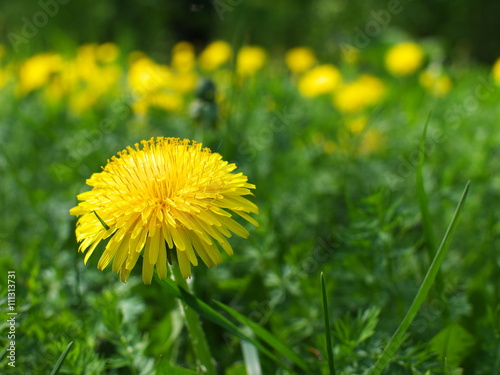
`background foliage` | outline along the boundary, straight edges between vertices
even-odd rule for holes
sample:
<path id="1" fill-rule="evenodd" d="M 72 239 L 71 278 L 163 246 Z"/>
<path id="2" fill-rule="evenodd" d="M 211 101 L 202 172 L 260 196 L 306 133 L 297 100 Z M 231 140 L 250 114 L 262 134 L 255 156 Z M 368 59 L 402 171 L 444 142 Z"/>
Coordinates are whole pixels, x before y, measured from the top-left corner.
<path id="1" fill-rule="evenodd" d="M 6 306 L 5 290 L 7 270 L 16 270 L 18 326 L 16 367 L 24 374 L 49 373 L 70 340 L 75 342 L 60 372 L 70 374 L 192 374 L 197 367 L 177 300 L 160 285 L 142 286 L 139 270 L 123 285 L 112 271 L 97 271 L 97 255 L 85 266 L 74 237 L 74 220 L 67 211 L 76 204 L 76 194 L 87 190 L 84 181 L 118 151 L 152 135 L 196 139 L 233 162 L 257 185 L 255 200 L 261 210 L 259 230 L 251 229 L 249 240 L 230 239 L 236 254 L 212 270 L 197 266 L 192 284 L 197 296 L 217 309 L 212 300 L 221 301 L 268 330 L 306 361 L 314 373 L 326 373 L 327 369 L 319 274 L 324 272 L 330 304 L 335 363 L 340 374 L 363 374 L 375 361 L 411 303 L 429 265 L 431 244 L 425 233 L 415 185 L 418 156 L 425 154 L 424 179 L 435 238 L 441 239 L 466 181 L 472 180 L 471 191 L 439 279 L 386 373 L 396 374 L 455 373 L 495 374 L 500 371 L 499 214 L 495 207 L 499 200 L 500 93 L 490 67 L 500 53 L 496 22 L 492 18 L 499 5 L 493 1 L 400 2 L 403 10 L 361 49 L 360 60 L 352 65 L 342 59 L 341 43 L 353 43 L 358 27 L 363 31 L 375 12 L 389 8 L 384 1 L 239 2 L 235 1 L 163 2 L 153 1 L 68 1 L 16 53 L 7 35 L 11 32 L 21 35 L 25 17 L 31 21 L 41 4 L 33 2 L 4 2 L 0 11 L 1 40 L 6 48 L 0 63 L 9 78 L 0 90 L 0 151 L 2 221 L 0 226 L 2 307 Z M 243 44 L 263 45 L 268 57 L 263 67 L 248 77 L 238 76 L 234 55 L 226 64 L 222 76 L 195 68 L 198 78 L 213 78 L 219 94 L 216 126 L 194 120 L 190 111 L 197 98 L 194 89 L 182 94 L 182 106 L 175 110 L 155 107 L 138 114 L 135 95 L 129 86 L 130 52 L 138 49 L 160 64 L 170 64 L 174 44 L 185 39 L 193 44 L 197 58 L 209 41 L 224 39 L 236 50 Z M 80 44 L 115 42 L 120 52 L 114 63 L 120 72 L 115 86 L 80 111 L 70 105 L 73 92 L 53 102 L 47 99 L 48 84 L 23 95 L 18 92 L 20 65 L 36 52 L 55 51 L 69 61 L 76 60 Z M 384 99 L 351 115 L 333 106 L 331 94 L 306 99 L 298 88 L 299 76 L 290 72 L 283 60 L 283 53 L 297 44 L 313 47 L 319 63 L 338 65 L 347 83 L 367 72 L 384 82 Z M 422 85 L 419 74 L 396 78 L 384 68 L 384 57 L 391 44 L 406 39 L 420 40 L 426 54 L 426 67 L 437 66 L 453 81 L 450 91 L 438 96 Z M 202 321 L 220 374 L 245 374 L 245 361 L 239 339 L 207 320 Z M 291 374 L 261 354 L 258 360 L 264 374 Z M 420 147 L 421 131 L 431 112 L 425 150 Z M 352 121 L 361 118 L 367 123 L 361 132 L 353 131 Z M 7 345 L 2 318 L 2 348 Z M 4 354 L 1 364 L 5 371 L 10 371 Z"/>

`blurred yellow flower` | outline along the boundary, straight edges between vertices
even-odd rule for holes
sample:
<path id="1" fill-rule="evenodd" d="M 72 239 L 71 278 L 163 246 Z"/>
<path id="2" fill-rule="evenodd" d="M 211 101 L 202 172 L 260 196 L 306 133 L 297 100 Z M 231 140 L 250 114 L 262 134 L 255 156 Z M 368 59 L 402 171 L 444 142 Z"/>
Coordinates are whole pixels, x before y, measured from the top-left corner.
<path id="1" fill-rule="evenodd" d="M 99 68 L 97 76 L 90 82 L 90 87 L 94 90 L 99 94 L 103 94 L 108 93 L 118 86 L 119 81 L 122 74 L 120 67 L 116 65 L 107 65 Z"/>
<path id="2" fill-rule="evenodd" d="M 197 75 L 192 72 L 182 73 L 177 75 L 173 78 L 173 82 L 172 84 L 174 89 L 180 93 L 189 93 L 194 91 L 196 87 L 198 79 Z"/>
<path id="3" fill-rule="evenodd" d="M 147 99 L 147 102 L 149 106 L 163 109 L 167 111 L 177 111 L 181 109 L 183 104 L 183 100 L 181 96 L 175 93 L 159 92 L 149 96 Z"/>
<path id="4" fill-rule="evenodd" d="M 386 89 L 384 84 L 379 78 L 367 74 L 362 75 L 355 81 L 344 85 L 337 90 L 333 98 L 333 104 L 340 112 L 347 113 L 353 113 L 358 112 L 368 107 L 379 103 L 384 97 Z"/>
<path id="5" fill-rule="evenodd" d="M 81 114 L 85 112 L 92 107 L 95 103 L 97 99 L 97 95 L 93 90 L 89 89 L 85 89 L 74 93 L 70 96 L 69 101 L 69 107 L 73 113 L 77 114 Z"/>
<path id="6" fill-rule="evenodd" d="M 19 80 L 17 92 L 21 95 L 24 95 L 45 85 L 49 80 L 52 74 L 60 70 L 63 64 L 62 56 L 54 53 L 42 53 L 29 58 L 20 66 L 19 73 Z"/>
<path id="7" fill-rule="evenodd" d="M 192 44 L 184 41 L 176 44 L 172 49 L 172 63 L 171 61 L 172 68 L 179 72 L 188 72 L 194 69 L 195 65 L 195 57 L 194 48 Z"/>
<path id="8" fill-rule="evenodd" d="M 260 47 L 254 46 L 243 46 L 238 52 L 236 63 L 236 67 L 237 73 L 243 76 L 248 76 L 253 75 L 257 71 L 262 68 L 266 60 L 266 53 L 264 49 Z"/>
<path id="9" fill-rule="evenodd" d="M 348 119 L 346 124 L 349 131 L 353 134 L 359 134 L 365 129 L 368 122 L 368 120 L 367 116 L 359 116 L 352 118 Z"/>
<path id="10" fill-rule="evenodd" d="M 95 78 L 98 73 L 98 67 L 96 57 L 97 45 L 93 44 L 87 44 L 79 47 L 77 53 L 76 59 L 76 63 L 78 74 L 80 79 L 86 82 L 90 82 Z"/>
<path id="11" fill-rule="evenodd" d="M 325 64 L 316 67 L 305 73 L 301 78 L 298 84 L 298 88 L 301 94 L 305 97 L 314 97 L 319 95 L 333 92 L 339 85 L 342 79 L 340 71 L 334 66 L 329 64 Z"/>
<path id="12" fill-rule="evenodd" d="M 495 62 L 493 66 L 492 71 L 493 78 L 496 83 L 500 84 L 500 58 L 498 58 Z"/>
<path id="13" fill-rule="evenodd" d="M 208 45 L 202 52 L 199 58 L 199 61 L 201 68 L 207 71 L 211 71 L 216 69 L 225 63 L 231 58 L 232 52 L 232 48 L 227 42 L 223 41 L 215 41 Z"/>
<path id="14" fill-rule="evenodd" d="M 131 89 L 138 95 L 143 95 L 149 92 L 153 92 L 164 87 L 169 87 L 172 83 L 172 73 L 168 66 L 163 65 L 159 65 L 147 57 L 141 57 L 133 61 L 128 73 L 128 82 Z"/>
<path id="15" fill-rule="evenodd" d="M 106 63 L 111 63 L 116 61 L 119 55 L 119 49 L 117 45 L 113 43 L 105 43 L 98 46 L 96 52 L 96 56 L 99 61 Z"/>
<path id="16" fill-rule="evenodd" d="M 141 98 L 141 99 L 134 101 L 131 106 L 132 108 L 133 113 L 135 113 L 137 115 L 144 115 L 147 113 L 149 105 L 148 102 L 147 98 Z"/>
<path id="17" fill-rule="evenodd" d="M 385 64 L 388 71 L 395 76 L 405 76 L 413 73 L 422 65 L 424 57 L 424 53 L 422 49 L 418 44 L 411 42 L 403 42 L 392 47 L 387 53 L 385 57 Z"/>
<path id="18" fill-rule="evenodd" d="M 452 87 L 452 83 L 451 78 L 439 72 L 430 70 L 426 70 L 420 74 L 419 79 L 420 84 L 429 92 L 436 97 L 442 97 L 446 95 L 450 91 Z"/>
<path id="19" fill-rule="evenodd" d="M 4 69 L 0 68 L 0 88 L 4 87 L 8 81 L 9 76 L 8 72 Z"/>
<path id="20" fill-rule="evenodd" d="M 313 51 L 309 48 L 305 47 L 296 47 L 289 50 L 285 55 L 285 60 L 286 64 L 290 70 L 294 73 L 303 73 L 314 65 L 316 61 L 316 58 Z"/>
<path id="21" fill-rule="evenodd" d="M 112 270 L 120 275 L 121 281 L 126 282 L 142 253 L 142 277 L 145 284 L 151 283 L 155 266 L 160 279 L 167 278 L 167 262 L 175 253 L 182 275 L 186 278 L 191 275 L 191 265 L 198 266 L 198 255 L 209 268 L 222 262 L 219 246 L 232 256 L 233 250 L 226 237 L 231 237 L 231 232 L 245 238 L 249 235 L 248 231 L 232 217 L 233 212 L 258 227 L 257 222 L 248 213 L 259 213 L 258 207 L 245 198 L 255 186 L 247 182 L 247 177 L 240 173 L 231 173 L 237 167 L 224 161 L 221 156 L 193 141 L 159 137 L 127 148 L 111 159 L 101 172 L 93 174 L 86 182 L 93 190 L 78 195 L 79 204 L 70 210 L 70 214 L 79 217 L 76 229 L 76 238 L 80 243 L 79 251 L 85 252 L 85 264 L 101 241 L 110 238 L 97 266 L 101 271 L 112 262 Z"/>
<path id="22" fill-rule="evenodd" d="M 44 97 L 47 102 L 51 104 L 57 103 L 63 100 L 67 91 L 65 84 L 61 76 L 57 76 L 45 85 L 44 90 Z"/>

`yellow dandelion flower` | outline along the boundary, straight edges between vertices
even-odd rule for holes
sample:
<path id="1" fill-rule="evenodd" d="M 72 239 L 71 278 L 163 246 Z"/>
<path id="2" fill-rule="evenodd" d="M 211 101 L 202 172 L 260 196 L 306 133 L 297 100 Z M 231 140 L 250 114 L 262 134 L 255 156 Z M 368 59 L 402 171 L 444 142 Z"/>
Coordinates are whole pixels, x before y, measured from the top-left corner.
<path id="1" fill-rule="evenodd" d="M 341 73 L 335 66 L 328 64 L 324 64 L 316 67 L 304 74 L 301 78 L 298 84 L 298 88 L 301 94 L 305 97 L 314 97 L 319 95 L 333 92 L 339 85 L 341 81 Z"/>
<path id="2" fill-rule="evenodd" d="M 364 74 L 353 82 L 346 84 L 337 90 L 333 98 L 333 104 L 340 112 L 347 113 L 356 113 L 368 107 L 379 103 L 384 97 L 386 89 L 384 83 L 378 78 L 368 74 Z"/>
<path id="3" fill-rule="evenodd" d="M 171 64 L 174 69 L 180 72 L 188 72 L 194 69 L 195 63 L 195 57 L 194 48 L 192 44 L 187 42 L 179 42 L 173 47 L 172 52 L 172 60 Z"/>
<path id="4" fill-rule="evenodd" d="M 492 68 L 492 72 L 493 78 L 496 83 L 500 84 L 500 58 L 498 58 L 495 62 Z"/>
<path id="5" fill-rule="evenodd" d="M 60 70 L 63 64 L 62 56 L 52 53 L 42 53 L 34 56 L 26 60 L 21 66 L 19 72 L 19 80 L 18 93 L 24 95 L 43 86 L 49 81 L 52 74 Z"/>
<path id="6" fill-rule="evenodd" d="M 2 88 L 7 84 L 9 76 L 7 72 L 4 70 L 0 68 L 0 88 Z"/>
<path id="7" fill-rule="evenodd" d="M 53 78 L 45 87 L 44 90 L 44 97 L 47 103 L 54 104 L 60 102 L 64 97 L 66 93 L 64 82 L 60 76 Z"/>
<path id="8" fill-rule="evenodd" d="M 100 94 L 104 94 L 109 92 L 118 87 L 118 84 L 122 75 L 122 72 L 119 66 L 115 65 L 107 65 L 99 68 L 98 73 L 89 83 L 89 88 L 93 89 L 96 93 Z"/>
<path id="9" fill-rule="evenodd" d="M 98 97 L 94 91 L 90 89 L 86 89 L 73 93 L 69 100 L 69 107 L 73 113 L 77 114 L 81 114 L 85 112 L 91 108 L 96 102 Z"/>
<path id="10" fill-rule="evenodd" d="M 231 58 L 232 52 L 232 48 L 227 42 L 223 41 L 215 41 L 208 45 L 202 52 L 199 58 L 199 61 L 201 68 L 207 71 L 211 71 L 216 69 L 225 63 Z"/>
<path id="11" fill-rule="evenodd" d="M 294 73 L 302 73 L 306 71 L 314 65 L 316 61 L 315 53 L 309 48 L 305 47 L 296 47 L 289 50 L 285 55 L 285 62 L 289 69 Z"/>
<path id="12" fill-rule="evenodd" d="M 452 82 L 450 78 L 446 75 L 439 73 L 441 72 L 430 70 L 426 70 L 420 74 L 419 79 L 420 84 L 432 95 L 436 97 L 442 97 L 446 95 L 450 91 L 452 87 Z"/>
<path id="13" fill-rule="evenodd" d="M 422 49 L 418 44 L 411 42 L 403 42 L 392 47 L 387 53 L 385 57 L 385 64 L 388 71 L 395 76 L 405 76 L 413 73 L 422 65 L 424 57 L 424 53 Z"/>
<path id="14" fill-rule="evenodd" d="M 99 61 L 106 63 L 112 63 L 116 61 L 119 55 L 119 48 L 116 44 L 112 43 L 105 43 L 98 46 L 96 52 L 96 56 Z"/>
<path id="15" fill-rule="evenodd" d="M 140 115 L 144 115 L 147 113 L 149 105 L 149 100 L 147 100 L 143 98 L 143 99 L 135 101 L 131 104 L 132 110 L 135 114 Z"/>
<path id="16" fill-rule="evenodd" d="M 189 93 L 194 91 L 198 82 L 198 78 L 197 75 L 191 72 L 184 72 L 186 73 L 181 73 L 175 76 L 172 83 L 174 90 L 180 93 Z"/>
<path id="17" fill-rule="evenodd" d="M 262 68 L 266 60 L 266 53 L 264 49 L 260 47 L 254 46 L 243 46 L 239 51 L 237 57 L 236 63 L 236 67 L 237 73 L 243 76 L 249 76 L 254 74 L 254 73 Z"/>
<path id="18" fill-rule="evenodd" d="M 76 63 L 78 74 L 80 79 L 86 82 L 91 82 L 98 73 L 98 66 L 96 58 L 96 53 L 98 46 L 94 44 L 87 44 L 79 47 L 77 53 L 76 59 Z"/>
<path id="19" fill-rule="evenodd" d="M 181 96 L 176 93 L 158 92 L 149 96 L 147 99 L 149 106 L 155 107 L 163 109 L 167 111 L 177 111 L 181 109 L 183 105 L 183 100 L 182 96 Z"/>
<path id="20" fill-rule="evenodd" d="M 368 117 L 366 116 L 361 116 L 349 119 L 348 119 L 346 124 L 349 131 L 353 134 L 359 134 L 365 129 L 368 122 Z"/>
<path id="21" fill-rule="evenodd" d="M 183 278 L 191 275 L 191 265 L 197 266 L 199 256 L 209 268 L 222 262 L 219 246 L 230 256 L 234 252 L 226 237 L 231 237 L 231 232 L 245 238 L 249 235 L 248 231 L 232 217 L 232 212 L 258 227 L 257 222 L 248 213 L 258 214 L 258 207 L 245 198 L 255 186 L 247 182 L 247 177 L 240 173 L 231 173 L 237 167 L 222 160 L 222 156 L 193 141 L 159 137 L 141 142 L 142 146 L 135 144 L 135 148 L 128 147 L 107 163 L 102 172 L 93 174 L 87 183 L 93 190 L 78 195 L 79 205 L 70 210 L 71 214 L 79 217 L 75 235 L 80 245 L 79 250 L 86 253 L 84 261 L 87 261 L 101 241 L 110 237 L 97 266 L 101 271 L 112 262 L 112 270 L 119 274 L 123 283 L 127 280 L 139 257 L 143 253 L 142 277 L 145 284 L 150 284 L 155 266 L 160 279 L 167 278 L 167 261 L 175 252 Z"/>
<path id="22" fill-rule="evenodd" d="M 163 65 L 159 65 L 147 57 L 140 57 L 132 62 L 132 64 L 128 72 L 128 83 L 133 92 L 139 95 L 144 95 L 148 93 L 157 91 L 158 89 L 168 87 L 172 84 L 173 75 L 168 66 Z"/>

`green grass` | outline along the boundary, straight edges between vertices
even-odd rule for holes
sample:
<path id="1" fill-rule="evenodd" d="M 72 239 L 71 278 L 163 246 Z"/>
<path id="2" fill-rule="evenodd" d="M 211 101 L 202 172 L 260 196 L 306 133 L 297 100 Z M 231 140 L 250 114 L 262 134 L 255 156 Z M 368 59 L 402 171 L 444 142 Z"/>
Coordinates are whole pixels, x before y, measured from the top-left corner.
<path id="1" fill-rule="evenodd" d="M 499 90 L 489 79 L 489 71 L 477 65 L 451 72 L 455 85 L 448 95 L 441 99 L 428 95 L 415 77 L 397 79 L 389 77 L 381 67 L 372 67 L 388 86 L 388 97 L 377 107 L 364 112 L 369 118 L 368 129 L 377 129 L 383 135 L 383 147 L 365 155 L 353 152 L 361 137 L 347 133 L 344 117 L 333 109 L 329 97 L 302 99 L 282 63 L 271 63 L 253 78 L 227 86 L 217 128 L 203 127 L 188 118 L 187 109 L 179 113 L 153 111 L 143 118 L 132 114 L 127 94 L 105 100 L 79 116 L 71 113 L 64 105 L 48 107 L 39 91 L 17 99 L 9 86 L 0 92 L 0 152 L 2 212 L 0 274 L 1 286 L 6 285 L 7 271 L 16 270 L 17 349 L 16 368 L 27 374 L 51 373 L 63 352 L 67 355 L 58 374 L 196 374 L 198 362 L 175 293 L 161 282 L 143 286 L 139 266 L 125 285 L 110 270 L 98 271 L 96 254 L 85 267 L 74 236 L 75 219 L 67 211 L 77 204 L 76 194 L 88 190 L 84 182 L 122 148 L 153 136 L 171 136 L 198 140 L 238 166 L 257 187 L 254 200 L 260 208 L 260 229 L 250 228 L 249 239 L 230 238 L 236 254 L 215 268 L 195 267 L 191 288 L 206 306 L 205 315 L 198 311 L 218 374 L 242 374 L 250 368 L 265 374 L 329 374 L 320 273 L 324 274 L 336 375 L 366 373 L 378 361 L 390 338 L 403 319 L 425 277 L 437 247 L 435 240 L 443 237 L 467 180 L 473 183 L 441 270 L 439 289 L 431 289 L 387 367 L 386 374 L 455 374 L 460 367 L 465 373 L 495 374 L 499 372 L 500 335 L 498 274 L 500 262 L 497 249 L 499 234 L 500 167 Z M 341 144 L 333 153 L 325 153 L 322 139 Z M 2 319 L 2 347 L 8 347 L 6 319 Z M 425 147 L 421 143 L 423 129 L 430 112 Z M 476 88 L 483 87 L 489 95 L 478 98 Z M 0 363 L 12 374 L 6 357 Z M 248 345 L 255 341 L 259 356 Z M 6 307 L 6 292 L 0 296 Z"/>

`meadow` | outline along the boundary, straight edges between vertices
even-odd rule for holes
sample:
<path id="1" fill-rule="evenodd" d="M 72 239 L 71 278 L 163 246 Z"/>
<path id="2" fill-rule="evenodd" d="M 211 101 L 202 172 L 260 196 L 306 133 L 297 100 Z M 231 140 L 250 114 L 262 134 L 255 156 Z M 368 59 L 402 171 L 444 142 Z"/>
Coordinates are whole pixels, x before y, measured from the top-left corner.
<path id="1" fill-rule="evenodd" d="M 234 46 L 219 40 L 198 51 L 187 41 L 174 44 L 163 62 L 138 51 L 129 52 L 112 43 L 84 45 L 64 51 L 52 51 L 21 57 L 0 48 L 0 112 L 2 191 L 1 259 L 2 311 L 2 374 L 142 374 L 374 374 L 374 365 L 412 304 L 449 225 L 468 180 L 471 184 L 436 279 L 383 373 L 388 374 L 500 374 L 499 218 L 500 164 L 500 105 L 500 64 L 485 66 L 469 60 L 449 61 L 436 43 L 403 41 L 342 50 L 328 61 L 306 46 L 286 51 L 266 50 L 257 46 Z M 101 243 L 85 265 L 75 237 L 76 218 L 68 212 L 79 203 L 76 196 L 91 189 L 85 182 L 122 149 L 153 137 L 173 137 L 197 141 L 237 167 L 255 187 L 248 199 L 259 207 L 258 228 L 238 218 L 250 236 L 229 238 L 235 255 L 222 254 L 223 263 L 208 269 L 201 261 L 187 281 L 192 295 L 155 276 L 150 286 L 141 279 L 141 258 L 125 284 L 109 267 L 101 271 L 96 267 L 105 245 Z M 14 369 L 11 356 L 7 311 L 16 311 Z M 200 346 L 189 325 L 201 321 L 210 353 Z M 7 280 L 15 274 L 15 300 L 7 299 Z M 323 290 L 328 299 L 329 330 L 325 326 Z M 200 358 L 200 350 L 213 359 L 213 367 Z M 331 347 L 335 372 L 328 358 Z"/>

